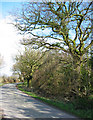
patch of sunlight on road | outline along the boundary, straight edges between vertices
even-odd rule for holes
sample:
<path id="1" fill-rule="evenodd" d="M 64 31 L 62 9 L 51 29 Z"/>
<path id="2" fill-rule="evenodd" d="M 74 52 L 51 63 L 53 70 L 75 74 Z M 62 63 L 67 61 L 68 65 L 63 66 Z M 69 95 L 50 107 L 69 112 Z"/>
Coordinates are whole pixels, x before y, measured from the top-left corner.
<path id="1" fill-rule="evenodd" d="M 64 113 L 58 113 L 59 116 L 64 115 L 66 114 Z"/>
<path id="2" fill-rule="evenodd" d="M 58 118 L 60 117 L 50 116 L 53 118 Z"/>
<path id="3" fill-rule="evenodd" d="M 40 113 L 49 113 L 51 112 L 45 111 L 40 111 Z"/>

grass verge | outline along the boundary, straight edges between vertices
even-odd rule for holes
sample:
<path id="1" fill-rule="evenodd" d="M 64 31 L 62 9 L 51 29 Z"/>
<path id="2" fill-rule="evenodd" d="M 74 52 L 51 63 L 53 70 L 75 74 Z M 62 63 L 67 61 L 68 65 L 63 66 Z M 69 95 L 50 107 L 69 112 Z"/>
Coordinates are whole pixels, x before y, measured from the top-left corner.
<path id="1" fill-rule="evenodd" d="M 93 115 L 92 117 L 92 113 L 93 111 L 90 109 L 86 109 L 88 110 L 84 109 L 75 109 L 75 102 L 74 104 L 72 103 L 66 103 L 53 100 L 43 97 L 40 96 L 32 92 L 30 92 L 24 89 L 23 85 L 22 84 L 18 84 L 20 85 L 17 85 L 17 88 L 30 96 L 41 101 L 53 106 L 60 109 L 61 110 L 62 110 L 70 114 L 72 114 L 80 118 L 88 118 L 92 119 Z"/>
<path id="2" fill-rule="evenodd" d="M 0 86 L 3 86 L 4 84 L 5 83 L 0 83 Z"/>

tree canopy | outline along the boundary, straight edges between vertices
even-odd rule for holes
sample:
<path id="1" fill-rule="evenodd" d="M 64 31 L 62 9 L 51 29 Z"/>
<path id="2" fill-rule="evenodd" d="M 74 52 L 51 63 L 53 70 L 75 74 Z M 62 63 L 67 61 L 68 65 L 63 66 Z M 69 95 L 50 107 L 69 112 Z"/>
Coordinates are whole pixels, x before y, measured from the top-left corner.
<path id="1" fill-rule="evenodd" d="M 36 2 L 38 3 L 32 2 L 28 2 L 28 3 L 24 5 L 22 10 L 21 15 L 16 17 L 16 23 L 14 24 L 20 31 L 21 34 L 27 34 L 31 37 L 27 38 L 24 38 L 22 42 L 23 44 L 27 45 L 29 44 L 38 45 L 38 47 L 43 47 L 51 49 L 56 49 L 61 50 L 65 52 L 70 53 L 73 57 L 76 63 L 79 61 L 78 65 L 79 64 L 81 63 L 83 55 L 84 55 L 89 48 L 93 45 L 93 41 L 91 37 L 92 31 L 92 2 Z"/>
<path id="2" fill-rule="evenodd" d="M 33 73 L 38 67 L 39 66 L 41 61 L 39 61 L 42 56 L 41 55 L 40 51 L 36 51 L 31 49 L 32 48 L 25 48 L 25 52 L 24 50 L 23 55 L 22 53 L 16 56 L 15 59 L 16 63 L 14 64 L 13 69 L 14 73 L 16 73 L 20 75 L 26 80 L 28 81 L 28 88 L 30 84 L 29 83 L 30 80 L 32 79 Z"/>

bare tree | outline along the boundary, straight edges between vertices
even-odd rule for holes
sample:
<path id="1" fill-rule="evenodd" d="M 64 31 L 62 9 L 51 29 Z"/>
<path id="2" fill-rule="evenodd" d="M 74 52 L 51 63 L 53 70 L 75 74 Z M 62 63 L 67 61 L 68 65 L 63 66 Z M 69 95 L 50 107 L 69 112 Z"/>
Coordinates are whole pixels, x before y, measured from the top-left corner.
<path id="1" fill-rule="evenodd" d="M 83 60 L 83 56 L 89 48 L 93 45 L 93 41 L 91 37 L 92 31 L 92 2 L 60 2 L 54 1 L 56 2 L 36 2 L 38 3 L 33 2 L 29 2 L 23 6 L 22 13 L 21 11 L 21 16 L 17 16 L 15 24 L 14 24 L 21 34 L 31 35 L 30 38 L 24 38 L 22 42 L 24 45 L 33 44 L 31 45 L 36 45 L 40 48 L 41 47 L 43 47 L 51 49 L 56 49 L 61 50 L 68 53 L 72 55 L 74 63 L 76 68 L 80 70 L 80 67 Z"/>

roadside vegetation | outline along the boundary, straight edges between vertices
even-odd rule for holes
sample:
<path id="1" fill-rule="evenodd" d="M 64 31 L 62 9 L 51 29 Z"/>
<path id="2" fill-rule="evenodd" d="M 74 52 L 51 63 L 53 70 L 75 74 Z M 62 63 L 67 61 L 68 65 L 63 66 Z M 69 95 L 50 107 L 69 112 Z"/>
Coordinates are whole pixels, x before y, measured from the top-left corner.
<path id="1" fill-rule="evenodd" d="M 19 80 L 18 77 L 14 76 L 6 76 L 4 75 L 0 77 L 0 85 L 2 85 L 10 83 L 16 83 L 20 82 L 20 78 Z"/>
<path id="2" fill-rule="evenodd" d="M 24 83 L 22 86 L 18 85 L 19 89 L 39 99 L 41 99 L 62 109 L 72 113 L 83 118 L 92 118 L 93 116 L 93 59 L 93 41 L 91 36 L 93 27 L 92 22 L 92 2 L 70 2 L 72 1 L 66 2 L 58 2 L 38 2 L 37 3 L 31 2 L 25 3 L 22 9 L 21 14 L 15 14 L 15 22 L 12 24 L 16 27 L 20 34 L 24 35 L 23 41 L 22 39 L 21 44 L 25 46 L 25 50 L 21 53 L 15 57 L 15 63 L 13 67 L 14 74 L 18 74 L 20 81 L 23 81 Z"/>
<path id="3" fill-rule="evenodd" d="M 3 62 L 3 58 L 0 53 L 0 68 L 2 66 Z"/>
<path id="4" fill-rule="evenodd" d="M 0 79 L 0 86 L 4 85 L 4 83 L 2 83 L 3 80 L 1 76 Z"/>
<path id="5" fill-rule="evenodd" d="M 93 104 L 91 100 L 90 104 L 89 101 L 85 99 L 79 100 L 78 101 L 77 103 L 76 101 L 70 102 L 60 101 L 56 99 L 46 97 L 42 97 L 41 95 L 34 92 L 32 92 L 26 88 L 28 87 L 25 86 L 25 84 L 20 84 L 16 86 L 18 87 L 17 88 L 30 96 L 47 104 L 55 107 L 68 113 L 76 116 L 80 118 L 90 118 L 90 120 L 93 116 L 91 109 L 91 104 Z M 82 109 L 77 109 L 74 107 L 79 106 L 80 102 L 79 104 L 80 100 L 81 102 L 81 105 L 80 106 L 82 106 Z M 90 99 L 93 99 L 93 96 L 91 96 Z M 87 107 L 84 107 L 85 106 Z"/>
<path id="6" fill-rule="evenodd" d="M 36 98 L 55 106 L 70 113 L 77 115 L 78 117 L 87 118 L 91 118 L 93 112 L 92 109 L 93 111 L 92 105 L 93 107 L 93 85 L 92 87 L 93 77 L 91 67 L 92 64 L 89 64 L 93 61 L 91 61 L 91 57 L 89 53 L 86 54 L 85 57 L 88 56 L 87 61 L 82 65 L 81 72 L 81 83 L 78 83 L 76 80 L 76 76 L 79 74 L 73 68 L 73 64 L 71 56 L 67 54 L 56 52 L 58 51 L 53 51 L 51 50 L 45 53 L 40 53 L 40 55 L 38 56 L 37 51 L 35 51 L 30 48 L 28 50 L 26 49 L 23 54 L 16 56 L 17 57 L 17 61 L 13 68 L 14 72 L 14 73 L 18 72 L 20 80 L 20 81 L 24 81 L 24 84 L 20 85 L 18 85 L 18 88 L 24 92 Z M 32 63 L 32 67 L 31 66 L 31 64 L 30 60 L 34 61 L 34 59 L 37 56 L 37 60 L 38 62 L 35 61 L 33 65 Z M 30 56 L 34 55 L 35 57 L 28 57 L 27 57 L 25 53 L 29 53 Z M 29 72 L 28 68 L 31 67 L 29 70 L 33 71 L 32 74 L 28 74 Z M 30 82 L 28 82 L 29 78 L 31 75 Z M 38 57 L 40 58 L 40 61 L 38 61 Z M 20 58 L 21 56 L 21 60 Z"/>

